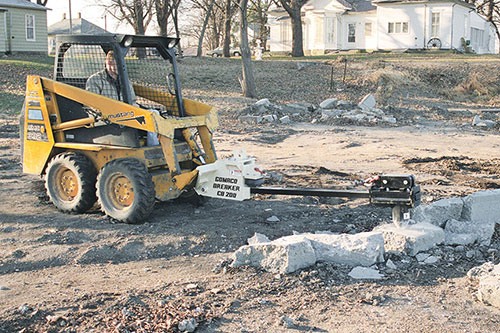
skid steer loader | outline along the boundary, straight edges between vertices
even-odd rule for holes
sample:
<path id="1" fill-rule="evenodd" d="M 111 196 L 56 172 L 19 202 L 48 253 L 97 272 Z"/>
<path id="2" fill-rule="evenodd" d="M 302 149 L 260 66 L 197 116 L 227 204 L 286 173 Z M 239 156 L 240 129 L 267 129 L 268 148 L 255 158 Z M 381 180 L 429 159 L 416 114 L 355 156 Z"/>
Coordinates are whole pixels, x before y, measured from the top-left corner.
<path id="1" fill-rule="evenodd" d="M 197 196 L 193 188 L 197 173 L 196 166 L 215 162 L 217 158 L 211 135 L 218 124 L 216 112 L 212 107 L 182 97 L 175 55 L 176 38 L 123 35 L 104 35 L 98 36 L 70 35 L 57 37 L 54 80 L 37 76 L 28 76 L 25 101 L 20 124 L 21 132 L 23 171 L 30 174 L 42 175 L 51 201 L 61 211 L 79 213 L 87 211 L 98 201 L 103 212 L 115 219 L 129 223 L 141 223 L 150 213 L 156 200 L 175 199 L 182 195 Z M 107 60 L 114 61 L 116 78 L 112 78 L 105 68 Z M 96 92 L 89 88 L 89 83 L 112 90 Z"/>
<path id="2" fill-rule="evenodd" d="M 243 150 L 237 150 L 232 158 L 217 160 L 212 138 L 213 133 L 218 124 L 216 112 L 211 106 L 182 97 L 175 55 L 176 38 L 125 35 L 66 35 L 56 37 L 56 54 L 53 80 L 37 76 L 28 76 L 25 101 L 20 124 L 23 169 L 25 173 L 43 176 L 48 195 L 55 206 L 63 212 L 82 213 L 90 209 L 97 201 L 104 213 L 116 220 L 128 223 L 143 223 L 151 212 L 156 200 L 164 201 L 184 197 L 189 198 L 210 197 L 237 200 L 249 199 L 254 194 L 260 194 L 368 198 L 375 204 L 393 206 L 393 221 L 398 224 L 407 209 L 420 203 L 420 189 L 411 175 L 374 177 L 363 185 L 369 185 L 369 190 L 299 189 L 261 187 L 265 174 Z"/>

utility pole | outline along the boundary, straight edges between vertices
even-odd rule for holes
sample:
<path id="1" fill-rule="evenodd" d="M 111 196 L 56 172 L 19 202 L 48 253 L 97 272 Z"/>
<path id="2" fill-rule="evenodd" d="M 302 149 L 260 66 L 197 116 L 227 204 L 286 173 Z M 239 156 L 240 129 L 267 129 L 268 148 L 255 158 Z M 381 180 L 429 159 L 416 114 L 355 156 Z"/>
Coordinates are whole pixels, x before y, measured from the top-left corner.
<path id="1" fill-rule="evenodd" d="M 70 34 L 73 34 L 72 21 L 72 17 L 71 4 L 71 0 L 67 0 L 69 1 L 69 18 L 70 30 Z"/>

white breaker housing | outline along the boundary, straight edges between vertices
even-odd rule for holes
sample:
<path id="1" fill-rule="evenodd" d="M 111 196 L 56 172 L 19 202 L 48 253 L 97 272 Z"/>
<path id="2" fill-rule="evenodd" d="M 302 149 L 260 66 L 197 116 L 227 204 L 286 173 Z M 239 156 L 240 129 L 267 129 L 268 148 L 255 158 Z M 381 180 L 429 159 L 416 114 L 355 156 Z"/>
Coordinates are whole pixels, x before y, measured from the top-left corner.
<path id="1" fill-rule="evenodd" d="M 197 167 L 198 175 L 195 191 L 200 195 L 209 197 L 236 200 L 241 201 L 251 198 L 250 186 L 247 185 L 246 180 L 252 181 L 256 183 L 264 178 L 264 174 L 256 164 L 256 159 L 247 155 L 244 149 L 234 150 L 234 155 L 228 159 L 218 160 L 213 163 Z"/>

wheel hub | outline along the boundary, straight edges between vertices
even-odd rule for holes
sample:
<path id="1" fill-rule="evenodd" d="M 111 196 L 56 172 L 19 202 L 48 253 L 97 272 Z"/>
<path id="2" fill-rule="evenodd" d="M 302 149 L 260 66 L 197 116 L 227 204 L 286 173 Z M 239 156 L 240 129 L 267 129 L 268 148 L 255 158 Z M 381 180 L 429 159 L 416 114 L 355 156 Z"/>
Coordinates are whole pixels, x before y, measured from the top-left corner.
<path id="1" fill-rule="evenodd" d="M 112 190 L 111 196 L 112 200 L 119 206 L 123 207 L 127 207 L 131 206 L 134 200 L 134 190 L 132 185 L 130 181 L 127 177 L 123 176 L 116 176 L 111 181 L 111 192 Z"/>
<path id="2" fill-rule="evenodd" d="M 61 198 L 67 201 L 72 201 L 78 194 L 78 181 L 76 175 L 70 169 L 65 169 L 60 172 L 58 182 L 59 191 L 61 195 Z"/>

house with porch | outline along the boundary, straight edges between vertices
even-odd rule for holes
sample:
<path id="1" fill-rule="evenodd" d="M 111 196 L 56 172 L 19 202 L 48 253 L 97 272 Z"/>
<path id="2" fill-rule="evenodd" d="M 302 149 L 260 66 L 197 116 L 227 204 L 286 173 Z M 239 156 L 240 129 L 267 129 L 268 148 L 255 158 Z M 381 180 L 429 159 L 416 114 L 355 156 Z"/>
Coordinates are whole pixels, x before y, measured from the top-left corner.
<path id="1" fill-rule="evenodd" d="M 0 53 L 18 53 L 22 52 L 29 53 L 47 53 L 47 12 L 48 8 L 31 2 L 26 0 L 0 0 Z"/>
<path id="2" fill-rule="evenodd" d="M 486 19 L 477 13 L 474 6 L 459 0 L 311 0 L 302 9 L 303 42 L 305 54 L 322 54 L 337 50 L 391 50 L 414 49 L 444 49 L 471 50 L 477 54 L 495 53 L 496 37 L 494 28 Z M 274 6 L 269 9 L 270 43 L 270 52 L 290 52 L 292 45 L 292 32 L 291 21 L 286 11 L 282 8 Z"/>

